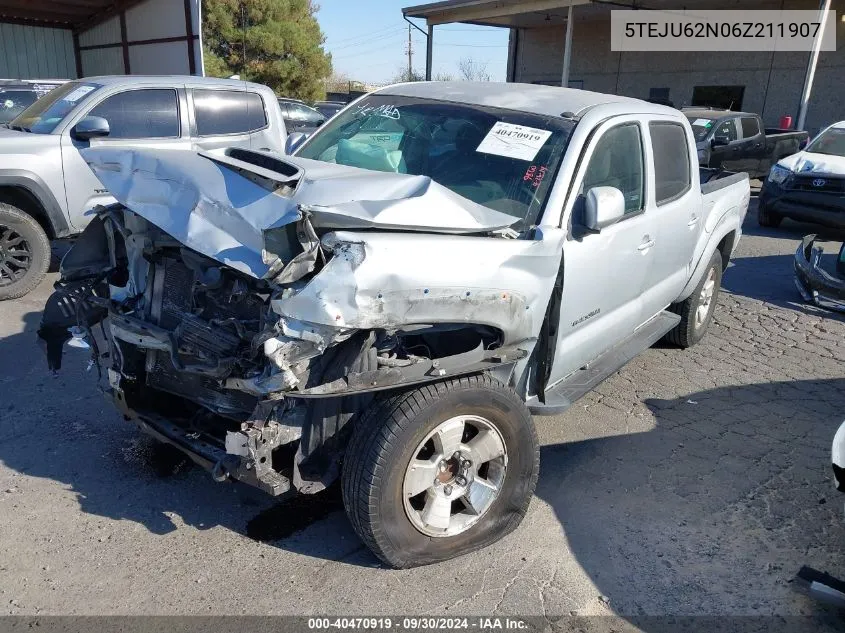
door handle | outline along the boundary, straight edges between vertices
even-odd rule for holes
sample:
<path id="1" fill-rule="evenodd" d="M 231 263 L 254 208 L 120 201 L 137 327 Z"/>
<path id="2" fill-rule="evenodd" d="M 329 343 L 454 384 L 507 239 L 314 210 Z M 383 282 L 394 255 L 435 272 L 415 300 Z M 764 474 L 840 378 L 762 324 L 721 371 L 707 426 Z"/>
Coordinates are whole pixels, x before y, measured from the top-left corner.
<path id="1" fill-rule="evenodd" d="M 697 225 L 699 219 L 698 216 L 692 216 L 689 222 L 688 223 L 688 227 L 692 228 L 696 225 Z"/>
<path id="2" fill-rule="evenodd" d="M 647 235 L 643 238 L 644 241 L 637 247 L 639 252 L 645 251 L 649 249 L 655 245 L 655 241 Z"/>

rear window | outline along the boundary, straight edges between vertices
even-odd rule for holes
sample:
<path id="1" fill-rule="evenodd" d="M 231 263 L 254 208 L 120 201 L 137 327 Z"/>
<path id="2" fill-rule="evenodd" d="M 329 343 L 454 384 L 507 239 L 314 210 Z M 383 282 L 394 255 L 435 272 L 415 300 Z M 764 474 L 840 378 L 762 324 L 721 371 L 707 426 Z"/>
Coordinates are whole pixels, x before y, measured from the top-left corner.
<path id="1" fill-rule="evenodd" d="M 207 136 L 237 134 L 247 133 L 259 130 L 267 126 L 267 119 L 262 98 L 256 93 L 244 91 L 226 90 L 202 90 L 194 89 L 193 95 L 197 132 L 198 136 Z"/>
<path id="2" fill-rule="evenodd" d="M 683 195 L 691 186 L 689 154 L 684 128 L 680 124 L 667 122 L 653 122 L 649 126 L 654 159 L 655 181 L 655 195 L 658 206 L 671 201 Z"/>
<path id="3" fill-rule="evenodd" d="M 749 138 L 758 135 L 760 131 L 758 120 L 754 117 L 743 117 L 740 119 L 743 138 Z"/>

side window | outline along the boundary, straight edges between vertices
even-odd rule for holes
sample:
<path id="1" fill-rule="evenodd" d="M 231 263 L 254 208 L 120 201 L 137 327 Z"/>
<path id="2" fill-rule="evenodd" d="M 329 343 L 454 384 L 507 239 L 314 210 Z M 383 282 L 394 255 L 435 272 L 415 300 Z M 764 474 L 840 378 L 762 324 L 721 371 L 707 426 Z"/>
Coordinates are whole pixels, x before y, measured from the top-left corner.
<path id="1" fill-rule="evenodd" d="M 291 109 L 297 111 L 299 119 L 309 123 L 315 123 L 324 118 L 318 112 L 309 108 L 296 104 L 292 104 Z"/>
<path id="2" fill-rule="evenodd" d="M 684 129 L 680 124 L 667 122 L 656 122 L 649 125 L 654 160 L 655 178 L 655 197 L 658 206 L 671 201 L 684 194 L 691 186 L 689 152 L 686 135 Z"/>
<path id="3" fill-rule="evenodd" d="M 760 133 L 760 129 L 757 117 L 743 117 L 740 119 L 743 138 L 750 138 L 756 136 Z"/>
<path id="4" fill-rule="evenodd" d="M 735 119 L 730 119 L 719 124 L 714 133 L 714 139 L 722 142 L 726 144 L 737 140 L 738 138 Z"/>
<path id="5" fill-rule="evenodd" d="M 266 127 L 267 120 L 262 98 L 257 94 L 252 92 L 229 90 L 213 90 L 193 89 L 193 98 L 198 136 L 207 136 L 235 134 L 252 132 Z"/>
<path id="6" fill-rule="evenodd" d="M 599 186 L 608 186 L 618 188 L 624 195 L 626 213 L 634 213 L 643 209 L 644 189 L 644 167 L 642 143 L 640 129 L 637 124 L 625 124 L 608 130 L 599 140 L 591 157 L 583 180 L 582 193 L 586 193 L 589 189 Z"/>
<path id="7" fill-rule="evenodd" d="M 91 110 L 87 115 L 102 117 L 108 121 L 110 130 L 108 139 L 172 138 L 179 136 L 178 96 L 174 89 L 139 89 L 118 93 L 107 98 Z"/>

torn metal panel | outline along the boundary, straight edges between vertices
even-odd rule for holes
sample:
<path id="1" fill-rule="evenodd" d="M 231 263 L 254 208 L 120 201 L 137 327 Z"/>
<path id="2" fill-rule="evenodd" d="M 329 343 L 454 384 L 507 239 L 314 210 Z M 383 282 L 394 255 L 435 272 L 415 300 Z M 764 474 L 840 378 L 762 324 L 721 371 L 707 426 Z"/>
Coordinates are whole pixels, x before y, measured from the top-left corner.
<path id="1" fill-rule="evenodd" d="M 507 344 L 537 337 L 562 255 L 563 230 L 553 229 L 545 232 L 542 240 L 509 240 L 481 237 L 338 232 L 323 236 L 323 248 L 334 254 L 324 268 L 298 293 L 271 301 L 273 309 L 283 317 L 326 327 L 369 330 L 374 329 L 396 330 L 417 324 L 462 323 L 488 325 L 501 331 Z"/>
<path id="2" fill-rule="evenodd" d="M 519 219 L 467 200 L 425 177 L 383 173 L 313 161 L 285 159 L 302 172 L 295 190 L 286 187 L 284 195 L 265 186 L 272 172 L 260 165 L 244 161 L 251 156 L 257 163 L 281 159 L 256 152 L 240 152 L 238 160 L 185 151 L 95 147 L 80 151 L 92 170 L 118 201 L 189 248 L 258 279 L 279 271 L 276 258 L 287 264 L 298 252 L 289 241 L 270 234 L 266 245 L 264 231 L 274 232 L 302 219 L 301 206 L 313 212 L 315 226 L 330 228 L 374 228 L 447 233 L 471 233 L 488 232 L 508 227 Z M 313 264 L 314 253 L 305 258 Z M 307 235 L 298 241 L 310 243 Z M 279 180 L 291 180 L 291 174 Z"/>
<path id="3" fill-rule="evenodd" d="M 258 278 L 264 277 L 270 267 L 261 259 L 264 243 L 262 229 L 275 224 L 287 224 L 299 220 L 300 214 L 295 203 L 272 193 L 229 168 L 191 151 L 130 149 L 121 148 L 96 147 L 81 150 L 81 154 L 103 184 L 119 202 L 188 247 L 242 272 Z M 286 261 L 293 257 L 292 251 L 276 254 Z"/>

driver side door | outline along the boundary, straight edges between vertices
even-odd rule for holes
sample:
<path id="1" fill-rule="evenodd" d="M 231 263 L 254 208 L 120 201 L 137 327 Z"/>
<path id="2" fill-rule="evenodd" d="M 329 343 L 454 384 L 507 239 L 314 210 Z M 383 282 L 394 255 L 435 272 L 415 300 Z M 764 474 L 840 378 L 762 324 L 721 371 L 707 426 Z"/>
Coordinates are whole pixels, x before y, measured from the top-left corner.
<path id="1" fill-rule="evenodd" d="M 647 167 L 649 160 L 641 122 L 633 117 L 616 117 L 597 127 L 577 170 L 573 190 L 578 193 L 569 200 L 563 216 L 569 227 L 564 249 L 563 296 L 560 307 L 554 358 L 548 384 L 552 386 L 631 335 L 644 318 L 642 296 L 656 241 L 657 229 L 647 207 Z M 594 233 L 587 232 L 579 223 L 589 188 L 608 185 L 621 190 L 625 200 L 625 214 L 619 221 Z"/>
<path id="2" fill-rule="evenodd" d="M 88 147 L 109 146 L 166 149 L 191 149 L 191 144 L 186 125 L 181 122 L 187 121 L 184 105 L 184 91 L 173 87 L 145 87 L 112 93 L 95 102 L 75 117 L 61 134 L 61 147 L 67 202 L 71 223 L 78 228 L 82 228 L 88 223 L 90 211 L 96 205 L 113 203 L 114 199 L 95 176 L 80 154 L 80 150 Z M 109 136 L 86 141 L 73 138 L 71 131 L 74 125 L 87 116 L 99 116 L 109 121 Z"/>
<path id="3" fill-rule="evenodd" d="M 734 169 L 737 159 L 737 155 L 740 150 L 740 143 L 737 126 L 737 118 L 730 118 L 719 123 L 713 133 L 713 143 L 710 155 L 710 167 L 719 168 L 730 170 Z"/>

